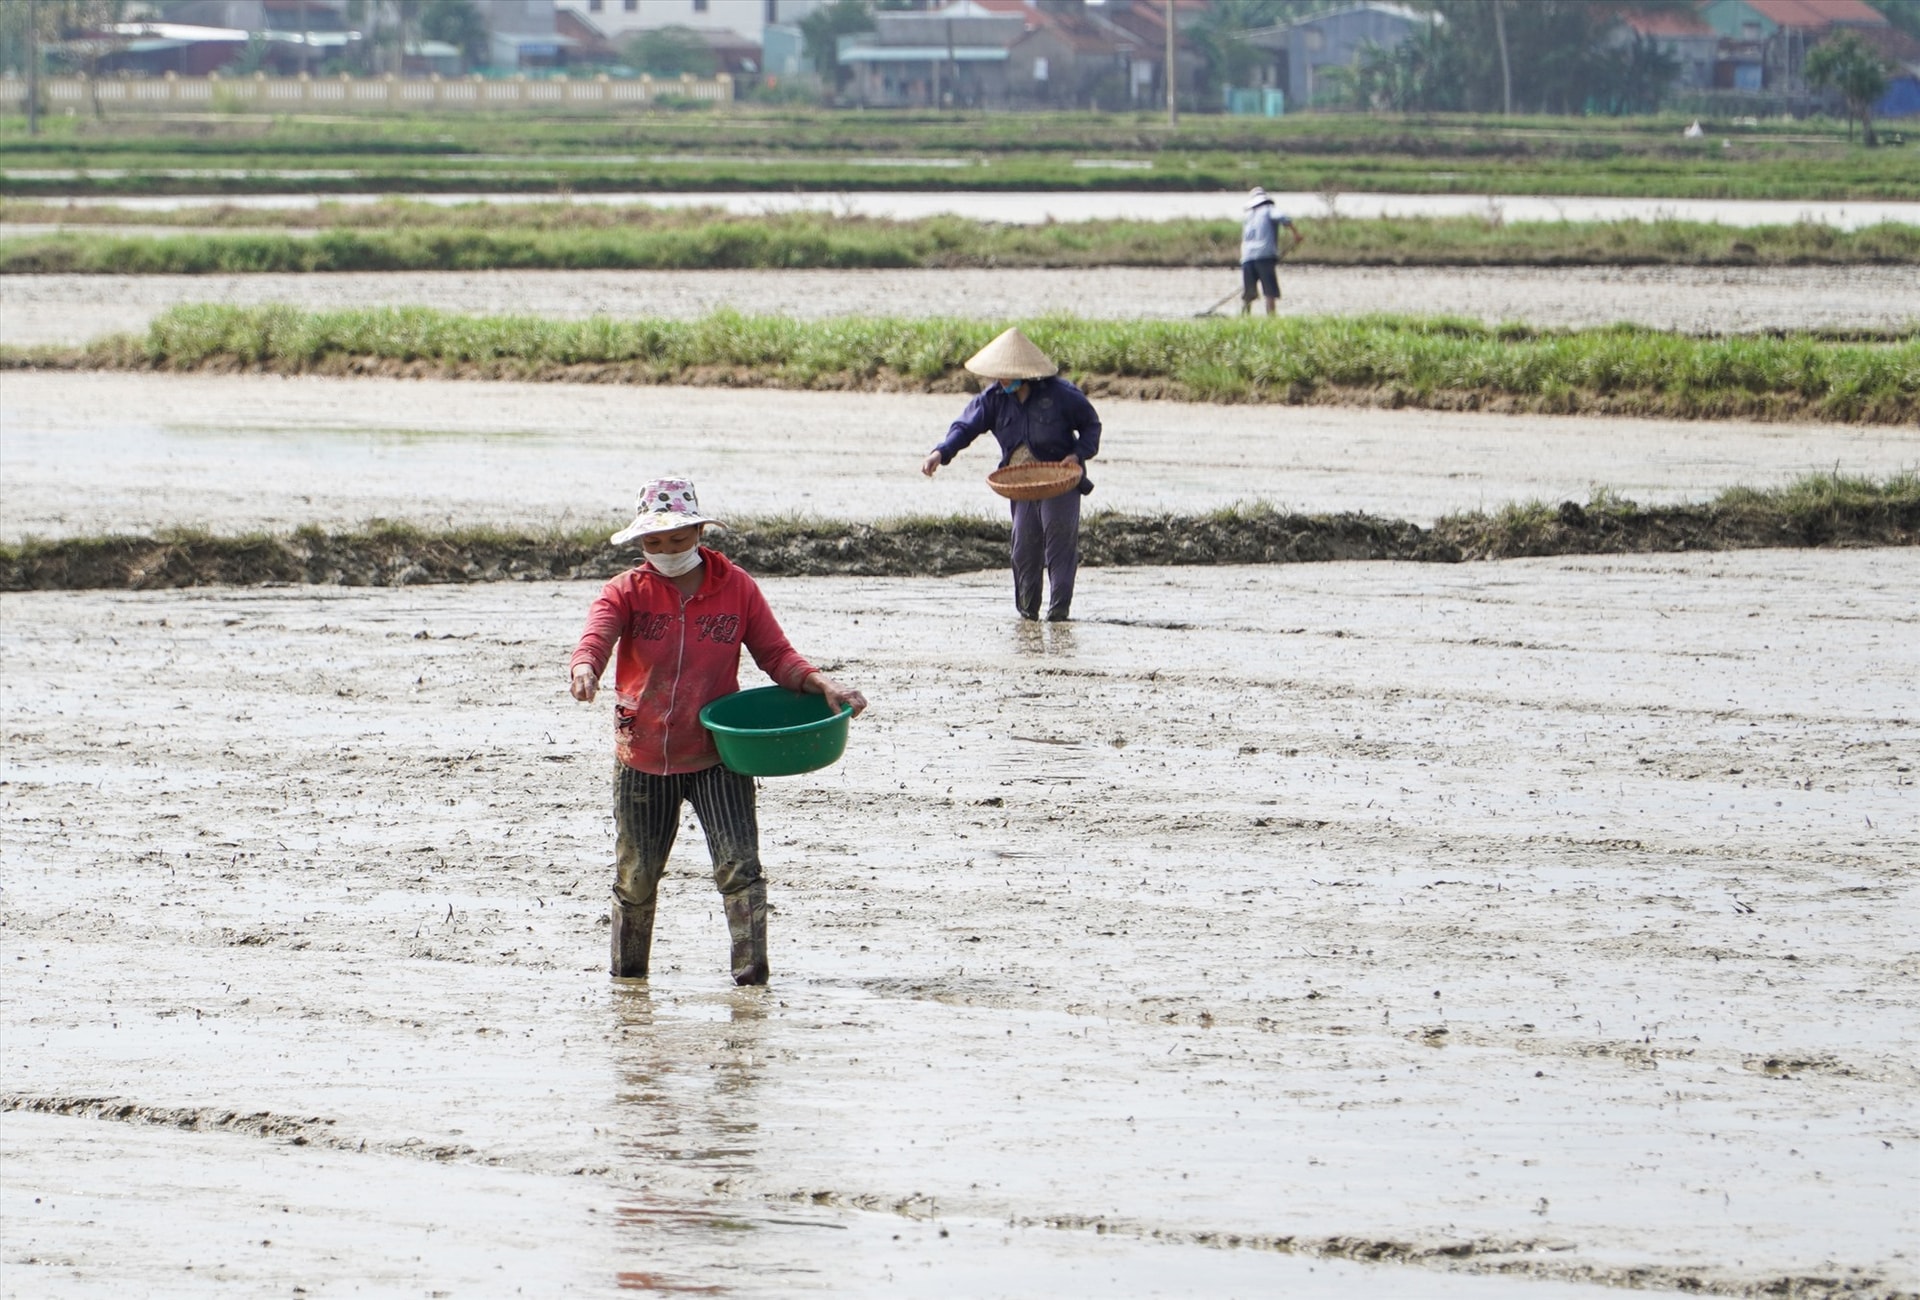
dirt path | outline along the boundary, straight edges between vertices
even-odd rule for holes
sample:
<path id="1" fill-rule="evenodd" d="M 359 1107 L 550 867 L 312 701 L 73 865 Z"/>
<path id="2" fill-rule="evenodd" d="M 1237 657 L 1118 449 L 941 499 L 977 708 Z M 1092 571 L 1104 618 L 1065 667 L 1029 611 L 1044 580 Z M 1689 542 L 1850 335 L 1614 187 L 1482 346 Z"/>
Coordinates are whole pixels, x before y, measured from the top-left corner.
<path id="1" fill-rule="evenodd" d="M 994 458 L 978 445 L 930 481 L 916 467 L 962 405 L 958 397 L 303 378 L 11 373 L 0 382 L 0 458 L 7 468 L 0 537 L 57 536 L 195 525 L 221 532 L 356 524 L 375 516 L 424 523 L 568 524 L 625 522 L 637 479 L 668 468 L 693 475 L 718 510 L 749 518 L 797 513 L 860 521 L 905 514 L 998 513 L 1005 508 L 981 483 Z M 1090 506 L 1129 511 L 1203 511 L 1257 498 L 1308 511 L 1358 510 L 1425 523 L 1441 513 L 1534 498 L 1584 500 L 1596 483 L 1643 502 L 1701 499 L 1730 484 L 1770 485 L 1817 469 L 1879 475 L 1920 465 L 1920 432 L 1896 427 L 1637 421 L 1323 408 L 1218 407 L 1103 401 L 1106 436 Z"/>
<path id="2" fill-rule="evenodd" d="M 580 317 L 595 315 L 693 317 L 725 307 L 753 313 L 814 317 L 846 314 L 1025 318 L 1052 313 L 1119 319 L 1189 317 L 1239 287 L 1236 269 L 1101 268 L 1088 270 L 806 271 L 363 273 L 113 277 L 52 275 L 0 277 L 0 344 L 77 344 L 105 334 L 143 331 L 152 314 L 179 302 L 292 302 L 311 310 L 379 305 L 424 305 L 465 312 Z M 1715 269 L 1689 268 L 1566 268 L 1389 269 L 1285 267 L 1282 309 L 1300 315 L 1443 314 L 1553 326 L 1587 326 L 1625 321 L 1666 329 L 1708 333 L 1805 328 L 1897 329 L 1920 321 L 1920 270 L 1910 267 Z"/>
<path id="3" fill-rule="evenodd" d="M 676 857 L 650 990 L 611 988 L 603 973 L 608 715 L 564 700 L 560 672 L 590 586 L 10 596 L 0 601 L 5 723 L 6 1216 L 8 1293 L 417 1289 L 562 1295 L 714 1287 L 747 1295 L 1051 1294 L 1566 1295 L 1580 1279 L 1811 1297 L 1915 1290 L 1918 981 L 1911 953 L 1920 714 L 1919 553 L 1882 551 L 1433 566 L 1100 571 L 1082 585 L 1078 625 L 1026 633 L 1009 621 L 1004 580 L 769 582 L 788 631 L 876 701 L 841 766 L 764 786 L 762 820 L 776 903 L 774 988 L 740 994 L 722 986 L 723 934 L 694 834 Z M 1338 1264 L 1315 1254 L 1414 1259 L 1435 1270 L 1512 1270 L 1547 1284 Z"/>

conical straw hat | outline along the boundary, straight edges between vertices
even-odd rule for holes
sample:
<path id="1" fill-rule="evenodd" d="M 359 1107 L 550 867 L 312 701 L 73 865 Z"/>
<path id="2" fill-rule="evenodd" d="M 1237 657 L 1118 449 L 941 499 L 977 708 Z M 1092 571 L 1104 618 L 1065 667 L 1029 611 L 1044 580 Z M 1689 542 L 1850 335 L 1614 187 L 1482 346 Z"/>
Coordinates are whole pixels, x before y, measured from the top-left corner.
<path id="1" fill-rule="evenodd" d="M 965 368 L 975 375 L 994 380 L 1027 379 L 1053 376 L 1059 368 L 1046 354 L 1017 328 L 1009 328 L 994 339 L 965 363 Z"/>

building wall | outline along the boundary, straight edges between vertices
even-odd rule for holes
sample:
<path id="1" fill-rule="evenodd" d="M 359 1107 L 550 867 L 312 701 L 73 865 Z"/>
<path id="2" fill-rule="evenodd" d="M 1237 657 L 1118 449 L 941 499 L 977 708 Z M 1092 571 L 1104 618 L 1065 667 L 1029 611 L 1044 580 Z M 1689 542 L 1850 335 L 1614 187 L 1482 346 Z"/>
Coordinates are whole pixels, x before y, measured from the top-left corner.
<path id="1" fill-rule="evenodd" d="M 1672 86 L 1688 89 L 1708 89 L 1714 87 L 1716 66 L 1721 60 L 1721 39 L 1717 33 L 1686 35 L 1655 35 L 1649 38 L 1655 49 L 1675 61 L 1677 67 Z M 1622 25 L 1618 25 L 1609 32 L 1608 43 L 1615 47 L 1627 47 L 1637 39 L 1632 30 Z"/>
<path id="2" fill-rule="evenodd" d="M 1079 75 L 1072 49 L 1055 33 L 1042 29 L 1028 34 L 1010 48 L 1007 69 L 1008 94 L 1015 101 L 1038 105 L 1073 104 L 1078 87 Z"/>
<path id="3" fill-rule="evenodd" d="M 633 33 L 676 26 L 706 31 L 732 32 L 758 45 L 764 42 L 764 29 L 768 24 L 794 25 L 826 0 L 556 0 L 560 6 L 580 13 L 616 45 Z"/>
<path id="4" fill-rule="evenodd" d="M 966 61 L 955 68 L 922 60 L 882 60 L 858 63 L 850 89 L 854 101 L 869 107 L 923 107 L 931 105 L 936 93 L 964 107 L 1001 108 L 1010 104 L 1009 68 L 1005 62 Z"/>
<path id="5" fill-rule="evenodd" d="M 1323 89 L 1323 69 L 1352 66 L 1362 45 L 1371 42 L 1391 50 L 1414 34 L 1415 24 L 1400 16 L 1372 9 L 1355 9 L 1297 23 L 1288 32 L 1288 84 L 1285 88 L 1289 107 L 1308 108 Z"/>
<path id="6" fill-rule="evenodd" d="M 1657 47 L 1680 65 L 1675 80 L 1676 85 L 1689 88 L 1708 88 L 1714 84 L 1714 71 L 1718 56 L 1719 41 L 1717 35 L 1704 36 L 1655 38 Z"/>
<path id="7" fill-rule="evenodd" d="M 1720 36 L 1736 41 L 1751 40 L 1763 41 L 1771 37 L 1778 28 L 1774 23 L 1742 0 L 1711 0 L 1700 12 L 1699 17 Z"/>
<path id="8" fill-rule="evenodd" d="M 250 31 L 262 30 L 266 25 L 261 0 L 170 0 L 157 8 L 160 20 L 181 24 L 240 29 Z M 315 0 L 317 9 L 323 0 Z"/>

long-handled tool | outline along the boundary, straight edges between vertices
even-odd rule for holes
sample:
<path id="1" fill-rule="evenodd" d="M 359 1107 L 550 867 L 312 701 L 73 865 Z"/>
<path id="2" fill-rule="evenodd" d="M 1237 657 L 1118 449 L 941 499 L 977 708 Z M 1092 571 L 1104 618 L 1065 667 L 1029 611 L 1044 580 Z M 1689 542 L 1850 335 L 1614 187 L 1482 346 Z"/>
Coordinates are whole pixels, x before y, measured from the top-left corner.
<path id="1" fill-rule="evenodd" d="M 1196 318 L 1211 316 L 1222 306 L 1231 300 L 1240 297 L 1242 293 L 1242 289 L 1236 288 L 1227 295 L 1223 297 L 1202 311 L 1195 313 Z"/>
<path id="2" fill-rule="evenodd" d="M 1243 289 L 1236 289 L 1221 298 L 1202 311 L 1195 313 L 1195 318 L 1202 318 L 1210 316 L 1228 302 L 1243 295 Z M 1284 261 L 1300 241 L 1296 240 L 1294 244 L 1283 250 L 1278 255 L 1275 262 Z"/>

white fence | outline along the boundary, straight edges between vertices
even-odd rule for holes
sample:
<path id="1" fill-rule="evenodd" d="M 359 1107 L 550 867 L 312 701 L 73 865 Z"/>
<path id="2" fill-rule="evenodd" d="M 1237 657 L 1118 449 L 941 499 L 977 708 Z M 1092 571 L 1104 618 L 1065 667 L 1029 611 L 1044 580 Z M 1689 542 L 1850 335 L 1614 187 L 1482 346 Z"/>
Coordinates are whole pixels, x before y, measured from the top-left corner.
<path id="1" fill-rule="evenodd" d="M 308 107 L 347 109 L 488 110 L 492 109 L 639 106 L 665 99 L 728 103 L 734 99 L 734 78 L 724 73 L 712 78 L 699 78 L 616 80 L 603 75 L 590 79 L 427 79 L 327 77 L 206 77 L 118 78 L 54 77 L 41 80 L 43 106 L 50 112 L 92 112 L 96 101 L 102 110 L 161 110 L 176 109 L 292 111 Z M 0 105 L 22 111 L 26 96 L 26 81 L 11 76 L 0 78 Z"/>

